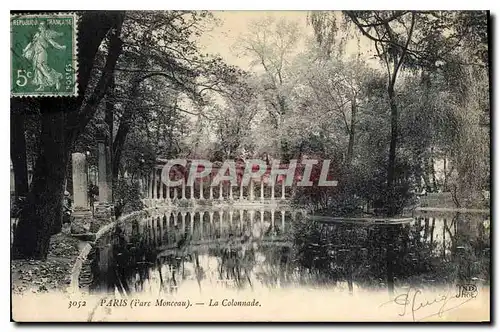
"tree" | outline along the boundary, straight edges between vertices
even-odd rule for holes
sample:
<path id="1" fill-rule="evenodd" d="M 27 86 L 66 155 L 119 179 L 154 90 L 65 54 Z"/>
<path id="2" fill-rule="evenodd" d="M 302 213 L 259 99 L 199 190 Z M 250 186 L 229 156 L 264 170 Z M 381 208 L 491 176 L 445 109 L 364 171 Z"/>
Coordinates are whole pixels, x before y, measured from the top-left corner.
<path id="1" fill-rule="evenodd" d="M 282 130 L 289 105 L 288 95 L 290 87 L 287 83 L 288 75 L 287 70 L 289 65 L 290 57 L 294 53 L 300 37 L 300 32 L 297 22 L 284 19 L 276 20 L 271 17 L 251 22 L 248 28 L 249 32 L 241 36 L 235 46 L 235 49 L 240 51 L 244 55 L 251 56 L 254 60 L 252 66 L 259 65 L 264 69 L 264 74 L 262 78 L 263 90 L 263 98 L 265 100 L 271 122 L 274 128 L 280 135 L 279 139 L 283 162 L 287 162 L 290 158 L 289 145 L 287 141 L 283 136 Z"/>
<path id="2" fill-rule="evenodd" d="M 388 215 L 393 215 L 397 213 L 396 207 L 394 203 L 395 195 L 396 149 L 398 138 L 398 104 L 396 99 L 395 88 L 398 74 L 404 63 L 411 43 L 414 31 L 416 14 L 413 12 L 388 12 L 347 12 L 346 14 L 354 23 L 363 35 L 374 41 L 375 48 L 378 56 L 384 63 L 387 73 L 387 91 L 391 112 L 391 133 L 387 173 L 387 195 Z"/>
<path id="3" fill-rule="evenodd" d="M 27 206 L 21 212 L 13 243 L 12 252 L 13 258 L 24 258 L 45 259 L 48 251 L 48 247 L 51 234 L 59 231 L 62 221 L 62 203 L 67 166 L 72 148 L 77 138 L 81 134 L 96 111 L 99 104 L 106 92 L 112 73 L 121 51 L 120 33 L 124 15 L 122 12 L 84 12 L 81 18 L 79 39 L 79 64 L 78 71 L 80 96 L 72 99 L 44 98 L 40 100 L 41 122 L 40 144 L 34 171 L 31 189 L 27 197 Z M 105 63 L 96 76 L 92 75 L 94 60 L 103 41 L 107 52 Z"/>
<path id="4" fill-rule="evenodd" d="M 200 112 L 193 112 L 178 105 L 183 101 L 189 100 L 194 109 L 205 105 L 207 96 L 211 92 L 222 92 L 225 84 L 232 81 L 239 73 L 237 69 L 227 65 L 219 58 L 201 54 L 195 39 L 203 32 L 206 21 L 210 21 L 211 15 L 205 11 L 168 11 L 166 12 L 129 12 L 124 28 L 124 53 L 116 69 L 115 81 L 117 86 L 116 94 L 109 97 L 120 105 L 115 114 L 117 130 L 113 140 L 113 173 L 116 178 L 122 161 L 122 156 L 127 137 L 136 123 L 140 122 L 140 118 L 154 120 L 157 125 L 152 127 L 156 135 L 156 143 L 168 136 L 167 145 L 171 147 L 175 139 L 172 135 L 174 123 L 169 123 L 177 117 L 173 114 L 177 112 L 198 116 Z M 165 127 L 169 128 L 168 132 L 163 131 Z"/>

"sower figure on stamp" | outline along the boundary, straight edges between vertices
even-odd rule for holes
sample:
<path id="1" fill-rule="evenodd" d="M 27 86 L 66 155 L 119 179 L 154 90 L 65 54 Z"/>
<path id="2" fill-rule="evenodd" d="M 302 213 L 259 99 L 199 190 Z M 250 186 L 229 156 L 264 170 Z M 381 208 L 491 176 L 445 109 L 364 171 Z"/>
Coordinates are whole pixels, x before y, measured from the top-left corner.
<path id="1" fill-rule="evenodd" d="M 53 38 L 61 36 L 64 34 L 51 30 L 47 29 L 46 23 L 42 21 L 39 25 L 38 30 L 33 37 L 32 41 L 23 49 L 23 56 L 32 62 L 33 66 L 34 75 L 32 83 L 40 85 L 35 91 L 42 91 L 46 87 L 50 87 L 55 85 L 56 89 L 59 90 L 60 84 L 60 80 L 63 76 L 63 74 L 50 67 L 47 62 L 47 49 L 50 45 L 57 49 L 62 50 L 66 49 L 66 46 L 58 44 Z"/>

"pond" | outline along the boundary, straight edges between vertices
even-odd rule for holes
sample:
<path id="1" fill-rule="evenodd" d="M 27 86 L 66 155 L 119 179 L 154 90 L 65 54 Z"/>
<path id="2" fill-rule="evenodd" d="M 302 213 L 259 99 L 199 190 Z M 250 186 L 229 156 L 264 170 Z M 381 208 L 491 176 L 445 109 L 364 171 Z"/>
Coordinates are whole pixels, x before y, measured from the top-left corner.
<path id="1" fill-rule="evenodd" d="M 489 285 L 490 275 L 490 245 L 489 216 L 477 214 L 417 215 L 410 224 L 384 225 L 323 224 L 307 220 L 304 213 L 285 208 L 279 209 L 260 208 L 236 209 L 228 207 L 214 211 L 160 209 L 153 215 L 143 219 L 121 224 L 99 240 L 92 254 L 92 279 L 88 286 L 92 293 L 148 294 L 165 296 L 209 289 L 225 289 L 257 291 L 304 287 L 310 289 L 332 287 L 350 293 L 362 290 L 386 289 L 390 292 L 398 287 L 454 285 L 459 282 Z"/>

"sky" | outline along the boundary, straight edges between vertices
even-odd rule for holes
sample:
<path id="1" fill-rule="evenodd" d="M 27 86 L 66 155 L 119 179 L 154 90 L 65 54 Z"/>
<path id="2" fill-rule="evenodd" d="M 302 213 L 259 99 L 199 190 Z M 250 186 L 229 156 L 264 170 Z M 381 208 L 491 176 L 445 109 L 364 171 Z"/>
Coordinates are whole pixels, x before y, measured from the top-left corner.
<path id="1" fill-rule="evenodd" d="M 307 15 L 307 11 L 216 11 L 212 13 L 220 22 L 220 26 L 216 28 L 212 31 L 204 34 L 199 41 L 207 53 L 214 54 L 219 54 L 228 64 L 238 66 L 246 70 L 250 70 L 250 65 L 251 59 L 247 57 L 238 57 L 231 49 L 234 44 L 240 35 L 247 32 L 247 27 L 250 22 L 266 15 L 280 17 L 285 15 L 288 19 L 298 21 L 301 27 L 305 30 L 307 29 L 306 23 Z"/>
<path id="2" fill-rule="evenodd" d="M 228 64 L 238 66 L 244 70 L 255 71 L 259 68 L 251 68 L 250 63 L 252 59 L 248 57 L 239 57 L 232 49 L 239 36 L 247 31 L 247 27 L 250 22 L 268 15 L 278 18 L 285 17 L 289 20 L 297 21 L 304 35 L 312 38 L 313 34 L 312 27 L 307 24 L 307 19 L 308 11 L 213 11 L 215 18 L 219 20 L 220 24 L 211 31 L 203 34 L 199 40 L 199 42 L 205 52 L 212 54 L 219 54 Z M 371 42 L 365 37 L 361 37 L 358 50 L 358 42 L 354 40 L 349 41 L 346 47 L 347 54 L 357 54 L 359 49 L 363 58 L 369 62 L 377 62 L 371 59 L 374 52 Z M 298 47 L 297 53 L 303 50 Z M 304 41 L 298 45 L 304 45 Z"/>

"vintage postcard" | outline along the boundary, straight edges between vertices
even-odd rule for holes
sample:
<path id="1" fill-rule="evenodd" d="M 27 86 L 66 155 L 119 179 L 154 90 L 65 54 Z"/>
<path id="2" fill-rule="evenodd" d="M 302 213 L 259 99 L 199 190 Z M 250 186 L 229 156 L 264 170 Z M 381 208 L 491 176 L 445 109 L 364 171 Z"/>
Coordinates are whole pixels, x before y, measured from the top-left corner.
<path id="1" fill-rule="evenodd" d="M 152 11 L 96 11 L 11 13 L 11 318 L 18 322 L 491 322 L 490 85 L 489 11 Z"/>

